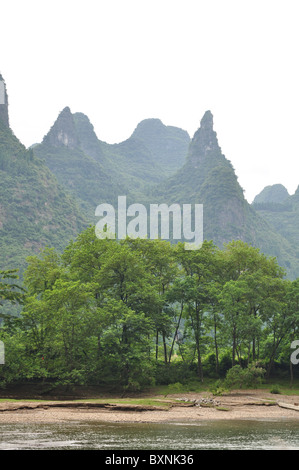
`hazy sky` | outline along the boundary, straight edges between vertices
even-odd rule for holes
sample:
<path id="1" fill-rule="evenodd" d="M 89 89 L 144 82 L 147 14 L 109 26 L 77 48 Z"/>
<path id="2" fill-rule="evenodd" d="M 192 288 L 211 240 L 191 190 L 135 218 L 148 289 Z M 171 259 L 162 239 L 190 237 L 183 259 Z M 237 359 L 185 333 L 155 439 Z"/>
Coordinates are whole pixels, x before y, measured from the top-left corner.
<path id="1" fill-rule="evenodd" d="M 10 123 L 15 134 L 27 146 L 41 141 L 63 108 L 69 106 L 72 112 L 82 112 L 88 115 L 99 138 L 110 143 L 121 142 L 130 136 L 139 122 L 147 118 L 160 118 L 164 124 L 184 128 L 192 138 L 206 109 L 214 114 L 214 125 L 222 151 L 232 163 L 249 202 L 265 185 L 283 183 L 292 195 L 299 184 L 299 74 L 298 55 L 299 37 L 298 18 L 299 0 L 66 0 L 0 0 L 0 71 L 5 79 L 9 96 Z"/>

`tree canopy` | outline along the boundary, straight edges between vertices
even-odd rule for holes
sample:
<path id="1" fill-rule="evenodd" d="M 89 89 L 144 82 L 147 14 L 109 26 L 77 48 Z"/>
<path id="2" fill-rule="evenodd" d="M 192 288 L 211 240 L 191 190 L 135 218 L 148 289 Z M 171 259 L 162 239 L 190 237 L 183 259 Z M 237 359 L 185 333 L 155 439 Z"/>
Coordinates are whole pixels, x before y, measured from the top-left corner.
<path id="1" fill-rule="evenodd" d="M 298 333 L 299 282 L 285 279 L 283 271 L 275 258 L 267 257 L 257 249 L 241 241 L 232 241 L 221 250 L 210 241 L 205 241 L 199 250 L 188 251 L 181 243 L 174 245 L 162 240 L 125 239 L 120 241 L 96 238 L 93 227 L 89 227 L 67 246 L 62 254 L 51 248 L 45 248 L 39 255 L 27 258 L 28 266 L 24 276 L 24 291 L 15 282 L 17 274 L 9 271 L 1 272 L 0 295 L 7 302 L 20 302 L 22 307 L 19 315 L 3 319 L 0 331 L 0 338 L 6 345 L 6 362 L 1 371 L 0 380 L 5 383 L 33 380 L 44 380 L 65 384 L 96 384 L 110 387 L 134 390 L 157 383 L 183 382 L 192 376 L 203 382 L 206 377 L 221 377 L 231 368 L 237 365 L 246 368 L 257 362 L 266 369 L 268 377 L 280 367 L 289 368 L 290 345 Z"/>

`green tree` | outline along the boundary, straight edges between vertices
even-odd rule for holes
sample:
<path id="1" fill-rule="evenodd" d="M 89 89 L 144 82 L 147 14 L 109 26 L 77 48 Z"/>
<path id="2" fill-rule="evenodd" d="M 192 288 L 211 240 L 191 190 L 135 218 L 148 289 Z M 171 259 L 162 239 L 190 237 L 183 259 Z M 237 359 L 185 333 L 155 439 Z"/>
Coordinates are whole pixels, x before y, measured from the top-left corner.
<path id="1" fill-rule="evenodd" d="M 210 296 L 209 286 L 217 270 L 216 255 L 217 249 L 212 242 L 205 241 L 199 250 L 185 250 L 183 245 L 179 243 L 177 257 L 178 261 L 182 266 L 185 272 L 186 278 L 190 280 L 186 285 L 186 300 L 185 304 L 186 318 L 191 327 L 194 339 L 197 359 L 197 375 L 202 382 L 203 380 L 202 354 L 204 330 L 204 317 L 209 308 Z"/>
<path id="2" fill-rule="evenodd" d="M 169 354 L 167 350 L 167 338 L 171 335 L 172 323 L 173 309 L 169 308 L 169 300 L 168 293 L 173 283 L 180 275 L 180 271 L 177 262 L 174 248 L 169 242 L 158 239 L 157 240 L 137 239 L 133 240 L 127 239 L 127 242 L 131 248 L 139 254 L 145 264 L 146 268 L 152 276 L 151 282 L 156 290 L 158 300 L 156 303 L 157 310 L 152 312 L 152 319 L 155 325 L 156 333 L 156 360 L 158 360 L 158 354 L 159 336 L 162 336 L 164 360 L 166 364 L 169 360 Z"/>
<path id="3" fill-rule="evenodd" d="M 226 282 L 220 295 L 219 298 L 223 310 L 225 321 L 225 330 L 232 346 L 232 367 L 235 363 L 236 353 L 240 362 L 242 354 L 241 349 L 244 345 L 247 350 L 247 360 L 249 365 L 250 360 L 256 360 L 258 356 L 256 345 L 260 338 L 263 324 L 269 317 L 266 313 L 266 309 L 269 313 L 269 306 L 275 292 L 270 290 L 270 286 L 276 283 L 279 285 L 283 282 L 284 271 L 279 266 L 276 259 L 266 256 L 257 249 L 241 241 L 233 241 L 225 247 L 222 253 L 224 261 Z"/>
<path id="4" fill-rule="evenodd" d="M 18 270 L 0 270 L 0 307 L 2 307 L 5 303 L 9 302 L 11 304 L 23 303 L 25 294 L 25 289 L 21 286 L 15 282 L 19 278 L 18 274 Z M 0 313 L 0 320 L 5 318 L 9 322 L 9 317 L 4 313 Z"/>

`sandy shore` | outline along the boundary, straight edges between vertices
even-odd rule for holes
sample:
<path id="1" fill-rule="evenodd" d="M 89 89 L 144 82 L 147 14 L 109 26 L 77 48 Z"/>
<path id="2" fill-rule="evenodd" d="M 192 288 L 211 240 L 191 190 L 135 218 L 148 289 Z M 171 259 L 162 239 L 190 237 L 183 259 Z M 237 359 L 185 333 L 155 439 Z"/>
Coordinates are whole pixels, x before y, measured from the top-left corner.
<path id="1" fill-rule="evenodd" d="M 126 422 L 159 423 L 176 421 L 223 420 L 240 420 L 244 419 L 261 420 L 299 419 L 299 411 L 283 408 L 276 403 L 295 405 L 299 402 L 299 396 L 286 396 L 280 395 L 276 397 L 266 392 L 250 391 L 241 392 L 217 398 L 217 406 L 212 407 L 179 405 L 174 402 L 182 395 L 174 395 L 167 397 L 175 403 L 167 410 L 157 409 L 138 411 L 134 408 L 126 410 L 119 410 L 89 407 L 86 399 L 81 406 L 72 407 L 69 401 L 66 408 L 61 402 L 58 407 L 54 402 L 45 402 L 41 403 L 26 401 L 11 402 L 1 401 L 0 406 L 0 423 L 56 423 L 86 421 L 117 422 L 122 423 Z M 200 399 L 200 394 L 186 394 L 187 400 Z M 32 407 L 31 409 L 25 409 L 21 406 Z"/>

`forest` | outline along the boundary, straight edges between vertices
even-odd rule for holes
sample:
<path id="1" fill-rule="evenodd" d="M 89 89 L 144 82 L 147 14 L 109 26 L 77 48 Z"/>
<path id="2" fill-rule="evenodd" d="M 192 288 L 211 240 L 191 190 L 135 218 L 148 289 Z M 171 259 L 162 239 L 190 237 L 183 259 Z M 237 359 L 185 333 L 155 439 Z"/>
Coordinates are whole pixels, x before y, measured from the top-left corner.
<path id="1" fill-rule="evenodd" d="M 211 241 L 205 241 L 199 250 L 185 250 L 183 243 L 172 244 L 163 240 L 131 239 L 117 240 L 96 238 L 94 227 L 90 226 L 69 243 L 62 253 L 47 246 L 39 255 L 29 256 L 22 282 L 18 279 L 18 272 L 6 270 L 0 272 L 0 312 L 1 318 L 0 339 L 5 346 L 5 364 L 0 367 L 0 386 L 36 381 L 58 385 L 98 385 L 113 390 L 128 390 L 137 391 L 153 385 L 183 383 L 193 379 L 201 383 L 208 379 L 221 379 L 231 370 L 237 367 L 247 370 L 263 370 L 265 380 L 279 374 L 293 381 L 299 373 L 290 361 L 292 341 L 299 339 L 299 279 L 289 280 L 275 258 L 264 255 L 260 250 L 239 240 L 230 242 L 220 249 Z M 18 314 L 8 314 L 7 305 L 18 305 Z"/>

